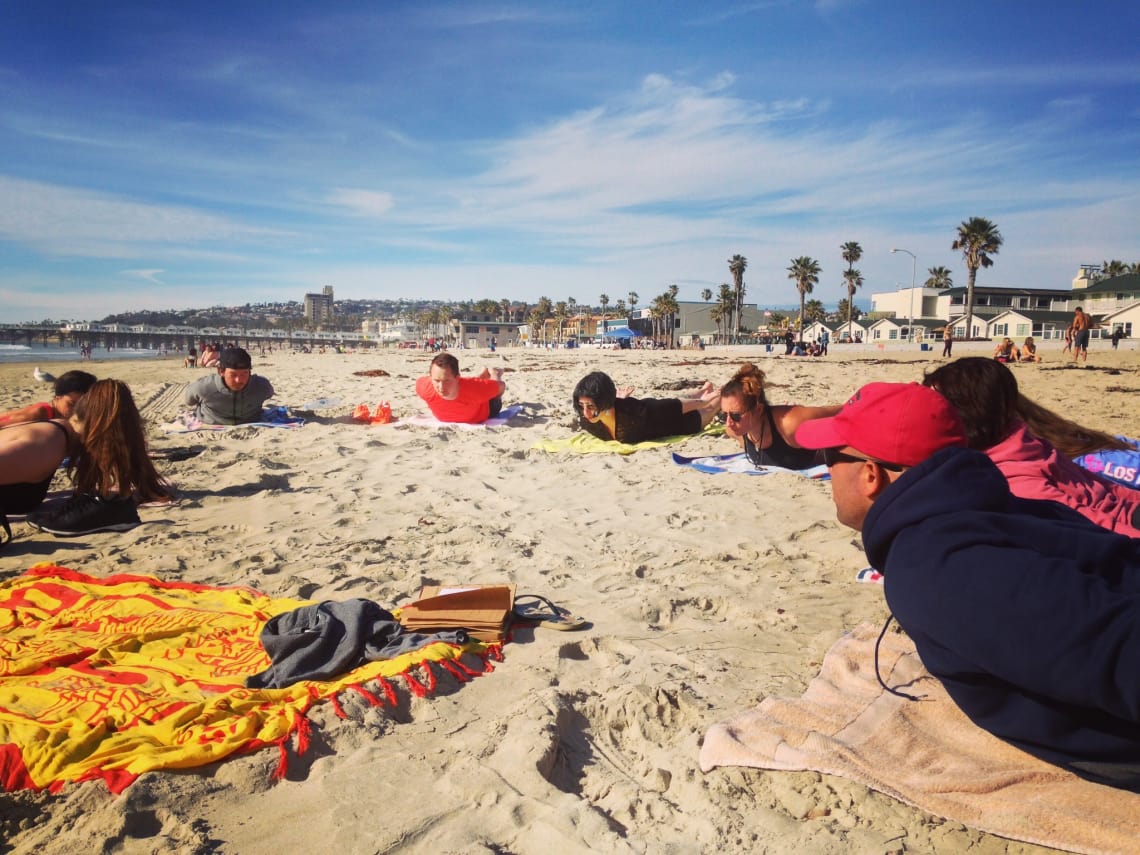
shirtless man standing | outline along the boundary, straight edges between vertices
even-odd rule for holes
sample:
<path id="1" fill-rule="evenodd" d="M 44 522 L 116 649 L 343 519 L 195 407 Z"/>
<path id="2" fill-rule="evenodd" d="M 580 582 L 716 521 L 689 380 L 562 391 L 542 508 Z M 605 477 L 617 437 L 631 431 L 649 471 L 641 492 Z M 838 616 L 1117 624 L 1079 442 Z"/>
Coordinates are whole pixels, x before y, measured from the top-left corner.
<path id="1" fill-rule="evenodd" d="M 1084 313 L 1081 307 L 1075 307 L 1074 316 L 1070 329 L 1072 336 L 1072 351 L 1074 364 L 1078 361 L 1078 357 L 1082 356 L 1087 364 L 1087 351 L 1090 335 L 1090 320 L 1088 315 Z"/>

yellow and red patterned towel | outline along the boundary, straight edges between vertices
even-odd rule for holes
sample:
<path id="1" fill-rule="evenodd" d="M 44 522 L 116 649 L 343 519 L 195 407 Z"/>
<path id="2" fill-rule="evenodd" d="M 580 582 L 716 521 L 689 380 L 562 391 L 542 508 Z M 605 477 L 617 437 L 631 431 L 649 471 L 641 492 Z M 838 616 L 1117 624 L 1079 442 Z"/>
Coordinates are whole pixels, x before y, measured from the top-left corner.
<path id="1" fill-rule="evenodd" d="M 478 673 L 459 659 L 465 652 L 479 655 L 485 672 L 493 669 L 490 659 L 501 658 L 501 646 L 477 643 L 461 646 L 438 643 L 394 659 L 368 663 L 332 682 L 301 682 L 285 689 L 257 690 L 244 688 L 244 679 L 270 665 L 258 637 L 269 617 L 309 604 L 305 601 L 269 598 L 249 588 L 221 588 L 124 574 L 101 579 L 54 565 L 40 565 L 0 586 L 0 787 L 7 791 L 28 788 L 60 788 L 64 783 L 102 779 L 113 792 L 121 792 L 142 773 L 158 769 L 195 767 L 272 744 L 280 747 L 283 775 L 287 740 L 296 732 L 298 752 L 307 748 L 307 711 L 316 700 L 331 698 L 339 715 L 344 715 L 335 695 L 350 688 L 375 705 L 396 700 L 390 678 L 401 676 L 410 690 L 422 697 L 435 686 L 430 661 L 463 680 Z M 379 681 L 382 698 L 363 687 L 368 681 Z M 420 668 L 419 680 L 409 671 Z"/>

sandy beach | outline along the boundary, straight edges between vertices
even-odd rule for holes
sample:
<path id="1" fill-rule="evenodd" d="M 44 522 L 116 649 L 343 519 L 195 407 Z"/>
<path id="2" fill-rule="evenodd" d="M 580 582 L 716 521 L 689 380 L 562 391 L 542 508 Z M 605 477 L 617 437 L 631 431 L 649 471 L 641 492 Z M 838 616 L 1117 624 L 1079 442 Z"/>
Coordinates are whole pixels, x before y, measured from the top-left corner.
<path id="1" fill-rule="evenodd" d="M 710 475 L 672 464 L 670 453 L 713 454 L 737 451 L 730 439 L 701 436 L 677 446 L 628 455 L 545 453 L 532 446 L 574 432 L 571 387 L 589 370 L 603 370 L 641 396 L 665 397 L 709 379 L 719 387 L 742 361 L 754 360 L 768 373 L 772 403 L 839 404 L 865 381 L 918 381 L 936 354 L 834 350 L 825 360 L 775 358 L 757 347 L 700 351 L 457 351 L 464 372 L 495 365 L 506 369 L 506 403 L 523 405 L 508 427 L 473 430 L 351 423 L 353 406 L 389 400 L 397 419 L 427 412 L 412 390 L 431 357 L 415 351 L 254 357 L 254 371 L 272 379 L 280 403 L 307 419 L 299 430 L 242 427 L 218 433 L 167 434 L 159 427 L 181 410 L 181 389 L 204 370 L 183 368 L 180 358 L 51 365 L 53 374 L 75 367 L 128 382 L 146 419 L 152 450 L 197 448 L 197 457 L 159 465 L 180 491 L 177 507 L 140 509 L 144 524 L 131 531 L 60 540 L 15 523 L 15 541 L 0 556 L 0 579 L 47 560 L 97 576 L 128 572 L 211 585 L 247 585 L 273 597 L 331 600 L 365 597 L 389 608 L 410 601 L 424 584 L 512 582 L 522 592 L 543 594 L 590 621 L 582 631 L 518 630 L 492 673 L 463 684 L 442 681 L 431 698 L 403 695 L 397 709 L 353 708 L 343 721 L 325 703 L 312 709 L 313 744 L 283 781 L 272 781 L 277 751 L 264 750 L 199 769 L 146 774 L 119 796 L 97 783 L 66 786 L 60 794 L 22 792 L 0 795 L 0 852 L 237 853 L 276 852 L 748 853 L 1045 852 L 934 817 L 839 777 L 733 768 L 700 772 L 697 755 L 705 729 L 771 695 L 800 695 L 837 637 L 860 623 L 887 617 L 881 586 L 855 581 L 866 562 L 857 535 L 836 522 L 828 483 L 792 476 Z M 1086 367 L 1071 369 L 1052 346 L 1041 365 L 1014 366 L 1023 393 L 1092 427 L 1136 436 L 1140 353 L 1097 344 Z M 26 364 L 0 364 L 0 410 L 51 397 Z M 305 411 L 304 404 L 324 398 L 338 405 Z"/>

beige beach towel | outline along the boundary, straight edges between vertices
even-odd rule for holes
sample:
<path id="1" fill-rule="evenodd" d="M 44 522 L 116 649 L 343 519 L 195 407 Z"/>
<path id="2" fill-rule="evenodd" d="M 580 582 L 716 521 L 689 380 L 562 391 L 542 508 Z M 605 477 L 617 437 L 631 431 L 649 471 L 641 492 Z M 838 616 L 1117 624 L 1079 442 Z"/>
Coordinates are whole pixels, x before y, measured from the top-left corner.
<path id="1" fill-rule="evenodd" d="M 874 674 L 874 647 L 878 629 L 865 623 L 840 639 L 827 654 L 820 672 L 800 699 L 765 698 L 758 708 L 711 727 L 699 752 L 702 771 L 730 765 L 789 771 L 811 770 L 849 778 L 927 812 L 1008 838 L 1080 853 L 1132 853 L 1140 851 L 1140 795 L 1089 782 L 1031 756 L 989 734 L 969 721 L 922 665 L 911 640 L 900 633 L 887 633 L 880 650 L 880 669 L 887 684 L 924 699 L 915 703 L 883 691 Z"/>

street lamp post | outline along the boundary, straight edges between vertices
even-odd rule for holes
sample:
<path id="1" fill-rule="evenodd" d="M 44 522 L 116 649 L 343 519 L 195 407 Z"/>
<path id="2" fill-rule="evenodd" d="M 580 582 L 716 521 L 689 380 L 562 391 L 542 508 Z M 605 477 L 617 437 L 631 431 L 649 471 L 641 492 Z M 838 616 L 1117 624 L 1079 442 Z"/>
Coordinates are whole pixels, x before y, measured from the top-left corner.
<path id="1" fill-rule="evenodd" d="M 915 284 L 916 268 L 916 256 L 908 250 L 894 247 L 891 251 L 892 254 L 903 253 L 910 255 L 912 259 L 912 277 L 909 301 L 910 304 L 908 322 L 908 341 L 913 341 L 914 337 L 913 328 L 913 301 Z"/>

